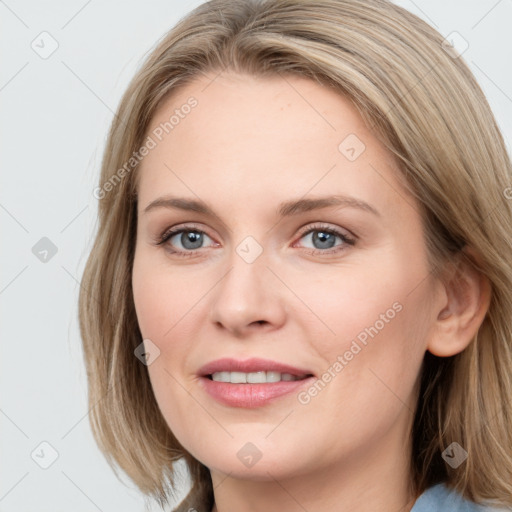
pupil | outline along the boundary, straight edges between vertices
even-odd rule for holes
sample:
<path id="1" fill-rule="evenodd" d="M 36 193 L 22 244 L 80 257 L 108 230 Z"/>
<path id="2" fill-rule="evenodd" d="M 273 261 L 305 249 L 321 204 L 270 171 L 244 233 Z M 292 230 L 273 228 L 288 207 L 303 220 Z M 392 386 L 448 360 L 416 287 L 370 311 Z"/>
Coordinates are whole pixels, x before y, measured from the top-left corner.
<path id="1" fill-rule="evenodd" d="M 334 246 L 334 238 L 333 234 L 320 231 L 318 232 L 314 232 L 313 235 L 313 242 L 315 245 L 315 242 L 319 242 L 320 247 L 317 248 L 320 248 L 324 249 L 326 248 L 330 248 Z"/>
<path id="2" fill-rule="evenodd" d="M 190 232 L 184 232 L 181 237 L 181 242 L 185 248 L 193 250 L 201 247 L 203 239 L 203 235 L 201 233 L 188 231 Z"/>

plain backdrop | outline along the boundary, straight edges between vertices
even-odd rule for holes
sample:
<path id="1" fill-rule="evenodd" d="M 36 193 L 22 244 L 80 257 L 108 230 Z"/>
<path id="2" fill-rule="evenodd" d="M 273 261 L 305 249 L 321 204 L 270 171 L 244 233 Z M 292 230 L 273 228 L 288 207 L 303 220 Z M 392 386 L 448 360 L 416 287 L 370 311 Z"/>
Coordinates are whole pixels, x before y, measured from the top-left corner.
<path id="1" fill-rule="evenodd" d="M 0 79 L 2 181 L 0 191 L 1 248 L 0 301 L 2 311 L 0 420 L 1 424 L 0 512 L 57 511 L 144 511 L 144 499 L 130 481 L 119 482 L 94 443 L 88 421 L 87 388 L 77 321 L 77 298 L 82 272 L 95 228 L 97 201 L 91 194 L 98 181 L 101 157 L 109 125 L 125 87 L 156 42 L 184 15 L 202 2 L 181 0 L 152 0 L 145 2 L 113 0 L 56 0 L 45 2 L 15 0 L 0 1 L 2 60 Z M 469 44 L 463 57 L 470 65 L 487 96 L 510 149 L 512 135 L 512 1 L 508 0 L 399 0 L 399 4 L 423 18 L 446 36 L 457 31 L 455 44 Z M 182 493 L 188 489 L 184 479 Z"/>

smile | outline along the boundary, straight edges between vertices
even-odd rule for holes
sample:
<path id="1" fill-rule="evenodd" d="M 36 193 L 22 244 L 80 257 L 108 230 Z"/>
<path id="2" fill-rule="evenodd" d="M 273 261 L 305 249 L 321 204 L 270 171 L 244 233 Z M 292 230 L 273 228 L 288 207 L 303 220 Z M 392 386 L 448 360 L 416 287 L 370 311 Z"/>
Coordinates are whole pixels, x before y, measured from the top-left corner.
<path id="1" fill-rule="evenodd" d="M 277 399 L 298 391 L 302 387 L 310 384 L 314 377 L 312 373 L 302 369 L 269 360 L 254 358 L 247 360 L 238 360 L 225 358 L 214 361 L 203 366 L 199 371 L 200 383 L 206 393 L 220 403 L 227 406 L 249 408 L 260 407 L 273 402 Z"/>
<path id="2" fill-rule="evenodd" d="M 220 372 L 216 372 L 210 376 L 212 380 L 218 382 L 222 382 L 235 384 L 246 383 L 250 384 L 269 383 L 273 383 L 283 381 L 292 381 L 301 380 L 307 377 L 307 375 L 299 376 L 293 375 L 289 373 L 283 373 L 272 371 L 262 371 L 246 373 L 244 372 L 236 372 L 222 371 Z"/>

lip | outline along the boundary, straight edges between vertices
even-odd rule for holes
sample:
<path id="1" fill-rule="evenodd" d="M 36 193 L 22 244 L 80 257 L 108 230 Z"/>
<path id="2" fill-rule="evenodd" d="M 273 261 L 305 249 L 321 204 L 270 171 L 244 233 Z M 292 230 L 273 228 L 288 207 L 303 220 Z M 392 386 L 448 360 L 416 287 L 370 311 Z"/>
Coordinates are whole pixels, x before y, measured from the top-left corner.
<path id="1" fill-rule="evenodd" d="M 229 358 L 223 358 L 204 365 L 198 372 L 203 389 L 213 398 L 220 403 L 233 407 L 252 408 L 261 407 L 289 394 L 298 391 L 301 387 L 310 385 L 315 378 L 310 371 L 270 360 L 255 358 L 241 361 Z M 299 376 L 307 375 L 308 377 L 300 380 L 269 383 L 249 384 L 250 383 L 235 384 L 213 381 L 208 377 L 212 374 L 220 371 L 238 371 L 246 373 L 260 371 L 272 371 Z"/>
<path id="2" fill-rule="evenodd" d="M 209 362 L 199 369 L 198 373 L 200 377 L 205 377 L 219 371 L 242 372 L 247 373 L 261 371 L 273 371 L 281 373 L 289 373 L 295 376 L 312 375 L 312 371 L 291 366 L 271 360 L 259 358 L 252 358 L 244 360 L 238 360 L 231 358 L 223 358 Z"/>

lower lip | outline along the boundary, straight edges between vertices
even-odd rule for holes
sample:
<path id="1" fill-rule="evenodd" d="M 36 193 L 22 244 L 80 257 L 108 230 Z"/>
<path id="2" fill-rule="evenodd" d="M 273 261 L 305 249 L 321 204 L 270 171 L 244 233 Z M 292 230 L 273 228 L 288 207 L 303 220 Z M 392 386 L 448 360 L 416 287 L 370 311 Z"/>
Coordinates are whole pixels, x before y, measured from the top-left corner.
<path id="1" fill-rule="evenodd" d="M 281 381 L 272 383 L 250 384 L 236 384 L 214 381 L 206 377 L 202 377 L 201 381 L 207 393 L 219 402 L 226 405 L 233 407 L 254 408 L 263 406 L 289 394 L 295 392 L 300 388 L 306 385 L 310 385 L 315 377 L 308 377 L 302 380 L 290 381 Z"/>

